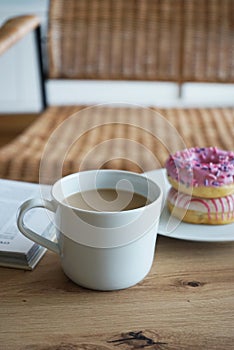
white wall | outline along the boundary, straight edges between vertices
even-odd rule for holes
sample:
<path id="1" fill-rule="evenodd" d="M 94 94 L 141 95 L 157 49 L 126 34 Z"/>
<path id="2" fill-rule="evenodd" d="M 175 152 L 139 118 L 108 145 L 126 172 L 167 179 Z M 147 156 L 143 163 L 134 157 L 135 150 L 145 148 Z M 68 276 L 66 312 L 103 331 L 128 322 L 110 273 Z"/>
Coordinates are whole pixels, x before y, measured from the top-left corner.
<path id="1" fill-rule="evenodd" d="M 2 55 L 0 58 L 0 112 L 22 112 L 39 111 L 41 108 L 41 100 L 40 96 L 38 78 L 37 59 L 35 47 L 34 33 L 29 33 L 28 35 Z M 48 0 L 0 0 L 0 25 L 10 17 L 27 14 L 37 14 L 41 19 L 43 27 L 45 29 L 48 7 Z"/>
<path id="2" fill-rule="evenodd" d="M 122 102 L 145 105 L 172 106 L 190 105 L 195 106 L 199 105 L 210 106 L 234 105 L 234 85 L 198 84 L 184 84 L 182 99 L 178 99 L 178 88 L 176 84 L 172 83 L 137 82 L 77 81 L 63 81 L 56 80 L 47 82 L 47 89 L 50 104 L 90 104 L 114 102 Z M 0 57 L 0 112 L 24 112 L 39 111 L 41 107 L 40 90 L 39 92 L 37 61 L 36 57 L 34 36 L 31 32 L 21 41 Z M 48 0 L 0 0 L 0 25 L 8 18 L 17 15 L 29 13 L 34 13 L 41 17 L 43 33 L 46 29 L 48 9 Z"/>
<path id="3" fill-rule="evenodd" d="M 178 88 L 177 84 L 164 82 L 135 82 L 83 81 L 76 82 L 74 81 L 57 81 L 49 81 L 47 84 L 48 97 L 51 104 L 87 104 L 119 102 L 146 105 L 155 105 L 159 107 L 186 106 L 205 106 L 209 107 L 218 106 L 234 106 L 234 84 L 201 84 L 187 83 L 183 85 L 182 92 L 182 98 L 178 98 Z"/>

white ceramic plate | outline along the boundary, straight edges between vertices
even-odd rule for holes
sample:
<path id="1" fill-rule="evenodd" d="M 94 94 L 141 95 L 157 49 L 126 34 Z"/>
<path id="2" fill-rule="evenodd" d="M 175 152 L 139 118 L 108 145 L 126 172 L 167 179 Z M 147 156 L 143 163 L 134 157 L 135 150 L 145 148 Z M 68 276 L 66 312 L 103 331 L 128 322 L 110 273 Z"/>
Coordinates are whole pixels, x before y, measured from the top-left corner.
<path id="1" fill-rule="evenodd" d="M 158 231 L 159 234 L 169 237 L 178 239 L 194 241 L 207 242 L 229 242 L 234 241 L 234 224 L 220 225 L 200 225 L 192 224 L 181 222 L 177 219 L 171 216 L 167 209 L 165 205 L 165 201 L 166 195 L 170 187 L 166 177 L 166 172 L 164 168 L 159 170 L 154 170 L 146 173 L 146 176 L 154 181 L 160 185 L 163 190 L 164 196 L 164 208 L 161 215 Z"/>

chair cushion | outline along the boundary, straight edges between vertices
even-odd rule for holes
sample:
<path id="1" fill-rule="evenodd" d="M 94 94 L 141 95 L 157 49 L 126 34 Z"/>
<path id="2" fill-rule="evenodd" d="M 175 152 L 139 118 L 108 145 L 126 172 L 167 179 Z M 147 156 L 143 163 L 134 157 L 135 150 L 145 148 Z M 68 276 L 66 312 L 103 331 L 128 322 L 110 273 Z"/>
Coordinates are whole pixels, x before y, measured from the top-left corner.
<path id="1" fill-rule="evenodd" d="M 58 178 L 67 174 L 83 170 L 103 168 L 123 169 L 138 172 L 142 172 L 163 167 L 168 154 L 185 147 L 200 146 L 214 146 L 230 150 L 234 150 L 234 108 L 189 108 L 185 109 L 179 108 L 164 109 L 131 107 L 116 105 L 91 107 L 79 106 L 52 106 L 40 115 L 34 123 L 12 142 L 0 150 L 0 177 L 17 180 L 46 183 L 52 183 Z"/>

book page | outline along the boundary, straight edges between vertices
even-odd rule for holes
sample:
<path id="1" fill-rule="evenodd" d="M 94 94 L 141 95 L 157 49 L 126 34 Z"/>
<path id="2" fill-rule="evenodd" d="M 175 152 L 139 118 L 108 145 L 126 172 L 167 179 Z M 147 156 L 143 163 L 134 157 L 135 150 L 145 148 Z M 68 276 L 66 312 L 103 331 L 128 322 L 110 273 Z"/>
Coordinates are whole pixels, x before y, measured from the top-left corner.
<path id="1" fill-rule="evenodd" d="M 0 252 L 13 252 L 26 253 L 33 245 L 35 243 L 28 239 L 18 230 L 16 222 L 16 214 L 21 204 L 28 199 L 35 198 L 41 198 L 41 185 L 30 183 L 7 180 L 0 179 Z M 29 210 L 29 212 L 25 215 L 25 223 L 32 229 L 41 234 L 44 231 L 51 221 L 51 213 L 50 218 L 46 210 L 40 208 Z M 51 186 L 47 186 L 43 185 L 43 198 L 45 193 L 48 193 L 47 199 L 49 196 Z"/>

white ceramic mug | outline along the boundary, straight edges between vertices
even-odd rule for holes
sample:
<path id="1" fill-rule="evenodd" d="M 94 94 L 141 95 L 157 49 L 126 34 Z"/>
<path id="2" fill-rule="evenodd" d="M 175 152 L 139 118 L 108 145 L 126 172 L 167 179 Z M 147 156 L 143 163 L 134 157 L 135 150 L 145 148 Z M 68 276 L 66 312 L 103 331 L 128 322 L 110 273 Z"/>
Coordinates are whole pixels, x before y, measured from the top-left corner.
<path id="1" fill-rule="evenodd" d="M 84 287 L 97 290 L 113 290 L 127 288 L 141 281 L 148 273 L 152 265 L 155 249 L 158 223 L 161 211 L 162 197 L 162 191 L 158 185 L 143 175 L 125 171 L 111 170 L 95 170 L 93 171 L 86 171 L 69 175 L 59 180 L 53 185 L 51 193 L 52 197 L 51 201 L 40 199 L 31 199 L 22 204 L 19 210 L 17 221 L 19 230 L 28 238 L 45 247 L 59 254 L 64 272 L 71 280 Z M 106 188 L 113 189 L 118 188 L 124 190 L 129 189 L 148 198 L 150 202 L 143 207 L 126 211 L 110 212 L 91 211 L 72 207 L 63 200 L 71 194 L 90 190 Z M 57 242 L 53 242 L 39 235 L 28 228 L 24 221 L 24 217 L 27 211 L 37 207 L 45 208 L 55 213 L 54 222 L 56 228 Z"/>

